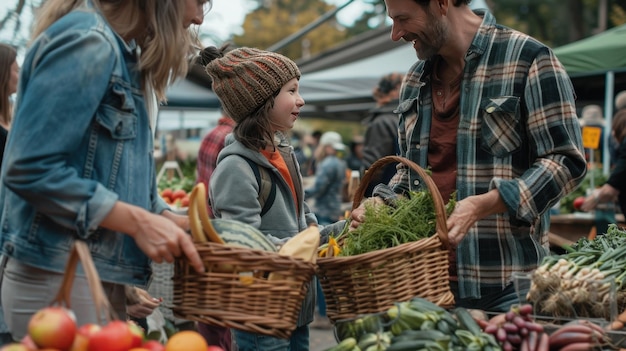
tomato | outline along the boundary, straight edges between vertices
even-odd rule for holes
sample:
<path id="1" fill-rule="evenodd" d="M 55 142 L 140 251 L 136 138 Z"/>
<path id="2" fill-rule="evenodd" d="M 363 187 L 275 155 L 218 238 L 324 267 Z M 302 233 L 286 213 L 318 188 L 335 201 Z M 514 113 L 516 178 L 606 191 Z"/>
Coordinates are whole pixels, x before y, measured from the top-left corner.
<path id="1" fill-rule="evenodd" d="M 573 200 L 573 205 L 574 209 L 579 210 L 581 209 L 581 207 L 585 200 L 585 197 L 581 196 L 578 197 Z"/>
<path id="2" fill-rule="evenodd" d="M 190 200 L 188 195 L 184 195 L 186 196 L 181 199 L 181 207 L 188 207 L 189 205 L 189 200 Z"/>
<path id="3" fill-rule="evenodd" d="M 171 198 L 174 201 L 184 198 L 187 194 L 185 190 L 179 189 L 177 190 L 176 190 L 172 193 Z"/>
<path id="4" fill-rule="evenodd" d="M 166 202 L 172 200 L 173 190 L 170 188 L 166 188 L 164 189 L 163 189 L 160 195 Z"/>

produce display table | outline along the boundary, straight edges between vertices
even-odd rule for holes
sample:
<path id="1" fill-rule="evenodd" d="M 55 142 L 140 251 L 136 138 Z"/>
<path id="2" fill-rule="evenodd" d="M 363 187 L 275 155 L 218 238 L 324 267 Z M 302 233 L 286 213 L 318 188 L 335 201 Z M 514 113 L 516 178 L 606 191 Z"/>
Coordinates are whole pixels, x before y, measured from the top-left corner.
<path id="1" fill-rule="evenodd" d="M 574 242 L 583 237 L 587 237 L 594 226 L 594 213 L 578 212 L 574 212 L 576 213 L 568 214 L 552 215 L 550 218 L 550 233 L 551 233 L 559 237 L 554 240 L 564 239 L 567 241 Z M 626 226 L 625 220 L 623 214 L 615 214 L 619 226 Z"/>

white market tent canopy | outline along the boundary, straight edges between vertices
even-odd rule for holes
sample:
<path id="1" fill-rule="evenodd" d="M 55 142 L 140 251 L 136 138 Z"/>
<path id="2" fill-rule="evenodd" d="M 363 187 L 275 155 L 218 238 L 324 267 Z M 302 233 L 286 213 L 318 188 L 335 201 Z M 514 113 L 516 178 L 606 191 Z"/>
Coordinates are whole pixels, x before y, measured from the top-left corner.
<path id="1" fill-rule="evenodd" d="M 320 57 L 315 57 L 305 61 L 298 62 L 303 75 L 300 81 L 301 94 L 307 103 L 302 112 L 303 117 L 316 117 L 345 120 L 360 120 L 365 117 L 370 109 L 374 107 L 374 101 L 372 97 L 372 91 L 382 76 L 394 72 L 405 73 L 417 60 L 416 54 L 410 43 L 394 43 L 389 39 L 390 28 L 381 28 L 367 33 L 346 44 L 342 45 Z"/>

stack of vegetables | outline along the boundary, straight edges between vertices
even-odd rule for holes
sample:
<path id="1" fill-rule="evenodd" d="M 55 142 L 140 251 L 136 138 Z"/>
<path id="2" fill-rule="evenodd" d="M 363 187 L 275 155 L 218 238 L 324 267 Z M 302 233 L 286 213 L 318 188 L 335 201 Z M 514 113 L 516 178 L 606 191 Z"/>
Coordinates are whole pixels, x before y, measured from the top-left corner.
<path id="1" fill-rule="evenodd" d="M 582 238 L 570 247 L 564 247 L 568 251 L 564 254 L 545 257 L 539 268 L 533 272 L 531 285 L 526 299 L 535 305 L 535 310 L 538 314 L 564 318 L 582 317 L 612 319 L 612 306 L 621 312 L 626 306 L 626 231 L 610 224 L 606 234 L 597 236 L 592 240 Z"/>
<path id="2" fill-rule="evenodd" d="M 466 309 L 460 308 L 450 312 L 422 298 L 417 297 L 408 301 L 400 302 L 381 314 L 367 315 L 351 320 L 340 321 L 336 325 L 336 335 L 340 342 L 326 351 L 406 351 L 424 350 L 445 351 L 464 351 L 468 350 L 481 351 L 497 351 L 502 349 L 494 336 L 482 330 L 480 326 Z"/>
<path id="3" fill-rule="evenodd" d="M 411 191 L 404 197 L 399 197 L 395 202 L 394 206 L 389 206 L 366 204 L 365 209 L 364 219 L 361 225 L 353 231 L 348 231 L 348 226 L 335 238 L 331 237 L 328 244 L 321 246 L 319 253 L 319 257 L 351 256 L 393 247 L 406 243 L 417 241 L 431 236 L 436 233 L 436 214 L 432 197 L 429 191 Z M 446 215 L 450 215 L 456 204 L 454 193 L 446 206 Z"/>
<path id="4" fill-rule="evenodd" d="M 459 307 L 449 311 L 433 304 L 427 300 L 417 297 L 407 301 L 398 303 L 382 314 L 372 314 L 336 323 L 336 335 L 340 343 L 325 351 L 414 351 L 418 350 L 433 351 L 573 351 L 614 350 L 619 347 L 613 343 L 608 332 L 599 325 L 587 320 L 577 319 L 571 321 L 555 330 L 534 320 L 533 309 L 531 304 L 513 305 L 509 311 L 496 314 L 490 318 L 483 312 Z"/>

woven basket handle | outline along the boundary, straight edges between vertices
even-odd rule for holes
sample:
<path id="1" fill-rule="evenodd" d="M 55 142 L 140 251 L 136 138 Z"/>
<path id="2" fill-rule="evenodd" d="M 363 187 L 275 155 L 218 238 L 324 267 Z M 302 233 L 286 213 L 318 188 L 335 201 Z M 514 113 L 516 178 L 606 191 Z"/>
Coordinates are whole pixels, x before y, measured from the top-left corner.
<path id="1" fill-rule="evenodd" d="M 65 274 L 62 283 L 58 292 L 51 305 L 61 305 L 70 309 L 71 292 L 74 280 L 77 264 L 79 260 L 82 264 L 94 302 L 98 318 L 104 318 L 108 323 L 112 320 L 117 319 L 108 299 L 105 294 L 97 271 L 93 262 L 88 246 L 84 241 L 76 240 L 70 254 L 65 270 Z"/>
<path id="2" fill-rule="evenodd" d="M 420 166 L 406 158 L 398 156 L 385 156 L 374 162 L 364 175 L 355 192 L 352 207 L 353 210 L 360 206 L 368 186 L 378 169 L 392 163 L 402 163 L 417 172 L 426 184 L 432 196 L 436 215 L 436 230 L 445 248 L 449 247 L 448 233 L 446 221 L 447 217 L 444 203 L 440 193 L 436 185 L 432 179 Z"/>

